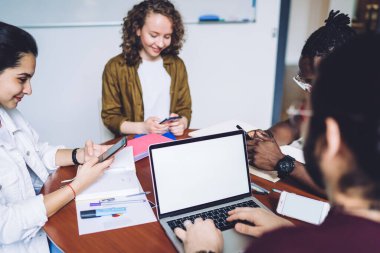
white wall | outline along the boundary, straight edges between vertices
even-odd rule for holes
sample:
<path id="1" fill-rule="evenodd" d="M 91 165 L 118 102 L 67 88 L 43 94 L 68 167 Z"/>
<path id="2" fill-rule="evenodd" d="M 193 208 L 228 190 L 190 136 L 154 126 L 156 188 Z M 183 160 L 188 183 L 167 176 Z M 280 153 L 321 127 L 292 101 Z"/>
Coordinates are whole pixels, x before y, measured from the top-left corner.
<path id="1" fill-rule="evenodd" d="M 357 0 L 330 0 L 329 9 L 332 10 L 339 10 L 343 13 L 348 14 L 351 19 L 353 19 L 355 16 L 355 9 Z"/>
<path id="2" fill-rule="evenodd" d="M 109 59 L 120 52 L 120 27 L 114 26 L 107 27 L 97 27 L 39 28 L 26 29 L 36 38 L 39 49 L 39 53 L 35 75 L 32 80 L 33 95 L 24 99 L 19 108 L 40 134 L 41 138 L 55 144 L 64 144 L 70 146 L 81 146 L 87 138 L 99 142 L 104 141 L 111 136 L 104 135 L 105 129 L 100 119 L 101 79 L 104 66 Z"/>
<path id="3" fill-rule="evenodd" d="M 265 128 L 271 126 L 277 46 L 276 32 L 278 28 L 280 0 L 258 0 L 257 23 L 251 23 L 206 25 L 186 24 L 187 40 L 181 54 L 187 66 L 193 103 L 193 115 L 192 128 L 199 128 L 232 118 L 246 121 L 254 125 Z M 104 66 L 108 59 L 120 52 L 120 25 L 106 25 L 102 26 L 54 27 L 30 27 L 26 29 L 38 40 L 39 56 L 37 60 L 37 71 L 32 81 L 33 87 L 33 96 L 23 100 L 20 109 L 40 134 L 43 140 L 48 140 L 54 144 L 65 144 L 69 146 L 81 146 L 85 140 L 90 138 L 98 142 L 106 141 L 110 136 L 104 135 L 104 128 L 100 120 L 101 76 Z M 44 15 L 37 11 L 34 15 Z M 17 20 L 17 12 L 12 18 Z"/>
<path id="4" fill-rule="evenodd" d="M 257 126 L 265 128 L 271 126 L 275 75 L 276 68 L 277 40 L 275 33 L 278 27 L 279 17 L 279 1 L 271 1 L 265 0 L 258 3 L 257 23 L 241 24 L 196 25 L 192 24 L 186 26 L 187 30 L 187 40 L 181 55 L 186 63 L 189 73 L 189 80 L 193 102 L 193 119 L 190 127 L 200 128 L 230 119 L 240 119 Z"/>
<path id="5" fill-rule="evenodd" d="M 286 50 L 286 55 L 285 59 L 286 65 L 297 65 L 302 48 L 310 34 L 314 31 L 319 27 L 323 25 L 328 13 L 327 11 L 329 0 L 291 0 L 291 4 L 289 20 L 288 34 L 288 38 Z"/>

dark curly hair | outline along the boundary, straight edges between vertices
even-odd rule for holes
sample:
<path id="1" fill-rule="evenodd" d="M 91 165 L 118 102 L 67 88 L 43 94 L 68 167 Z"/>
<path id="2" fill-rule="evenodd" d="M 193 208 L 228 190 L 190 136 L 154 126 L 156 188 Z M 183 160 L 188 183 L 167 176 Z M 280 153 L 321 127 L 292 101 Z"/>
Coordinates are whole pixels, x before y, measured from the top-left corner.
<path id="1" fill-rule="evenodd" d="M 173 27 L 172 37 L 170 46 L 164 49 L 161 53 L 161 55 L 178 55 L 181 48 L 182 48 L 184 40 L 184 28 L 181 16 L 170 1 L 166 0 L 146 0 L 138 4 L 137 4 L 131 9 L 123 20 L 124 21 L 122 31 L 123 32 L 122 39 L 123 41 L 121 45 L 126 65 L 133 66 L 141 62 L 141 58 L 138 52 L 142 49 L 142 45 L 140 39 L 137 35 L 137 30 L 142 28 L 144 25 L 146 16 L 150 13 L 155 13 L 163 15 L 167 17 L 171 20 Z"/>
<path id="2" fill-rule="evenodd" d="M 305 44 L 300 55 L 308 57 L 322 56 L 322 57 L 326 56 L 336 49 L 343 45 L 354 37 L 357 33 L 349 26 L 350 22 L 350 19 L 347 14 L 340 13 L 340 11 L 331 10 L 328 17 L 325 21 L 325 25 L 321 27 L 310 35 Z"/>

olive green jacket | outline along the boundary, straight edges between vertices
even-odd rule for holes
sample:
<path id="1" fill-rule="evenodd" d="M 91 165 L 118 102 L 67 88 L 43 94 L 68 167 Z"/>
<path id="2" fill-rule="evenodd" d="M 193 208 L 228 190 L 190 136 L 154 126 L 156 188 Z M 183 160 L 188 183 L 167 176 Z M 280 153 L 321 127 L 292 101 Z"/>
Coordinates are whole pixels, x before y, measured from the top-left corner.
<path id="1" fill-rule="evenodd" d="M 102 110 L 101 115 L 104 125 L 117 136 L 121 135 L 120 130 L 120 126 L 124 121 L 139 122 L 144 121 L 144 112 L 142 96 L 142 89 L 138 75 L 138 65 L 134 66 L 127 66 L 122 54 L 110 59 L 106 65 L 103 73 L 102 82 Z M 171 77 L 170 94 L 170 113 L 176 113 L 187 118 L 190 124 L 192 110 L 191 107 L 191 98 L 186 68 L 183 62 L 179 57 L 171 56 L 163 56 L 163 63 L 166 70 Z"/>

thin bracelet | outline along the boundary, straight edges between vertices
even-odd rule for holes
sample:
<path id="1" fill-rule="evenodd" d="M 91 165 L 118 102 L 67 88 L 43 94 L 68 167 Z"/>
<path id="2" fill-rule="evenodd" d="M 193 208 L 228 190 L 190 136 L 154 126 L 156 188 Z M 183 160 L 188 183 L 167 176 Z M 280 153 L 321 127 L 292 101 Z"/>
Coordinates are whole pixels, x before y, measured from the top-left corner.
<path id="1" fill-rule="evenodd" d="M 76 198 L 76 194 L 74 190 L 70 184 L 68 184 L 66 185 L 70 188 L 74 195 L 74 200 Z"/>
<path id="2" fill-rule="evenodd" d="M 72 150 L 72 161 L 74 164 L 75 165 L 81 165 L 83 164 L 79 163 L 76 157 L 77 151 L 79 148 L 76 148 Z"/>

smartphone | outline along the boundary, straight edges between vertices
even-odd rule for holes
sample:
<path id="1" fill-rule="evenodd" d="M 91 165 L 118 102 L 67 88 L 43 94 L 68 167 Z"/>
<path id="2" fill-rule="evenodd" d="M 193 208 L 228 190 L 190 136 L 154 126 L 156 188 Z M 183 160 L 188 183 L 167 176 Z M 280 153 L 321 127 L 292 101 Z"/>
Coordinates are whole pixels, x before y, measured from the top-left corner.
<path id="1" fill-rule="evenodd" d="M 175 121 L 182 118 L 182 116 L 173 116 L 175 117 L 170 117 L 166 118 L 160 122 L 158 123 L 161 124 L 169 122 Z"/>
<path id="2" fill-rule="evenodd" d="M 278 203 L 277 209 L 277 213 L 296 219 L 300 220 L 317 225 L 322 223 L 326 217 L 330 209 L 330 205 L 325 202 L 316 200 L 295 194 L 284 191 L 280 194 L 280 199 Z"/>
<path id="3" fill-rule="evenodd" d="M 127 145 L 127 139 L 128 138 L 124 137 L 120 140 L 106 151 L 98 157 L 98 162 L 102 162 L 106 160 L 115 154 L 122 149 Z"/>

